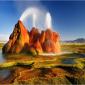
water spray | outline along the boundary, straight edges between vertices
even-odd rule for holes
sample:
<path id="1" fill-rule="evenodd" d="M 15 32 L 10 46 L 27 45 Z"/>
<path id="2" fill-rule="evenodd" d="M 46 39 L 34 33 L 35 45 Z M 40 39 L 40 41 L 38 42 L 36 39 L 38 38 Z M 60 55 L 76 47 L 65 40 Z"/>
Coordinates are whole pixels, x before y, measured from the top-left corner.
<path id="1" fill-rule="evenodd" d="M 23 13 L 20 18 L 21 21 L 23 22 L 30 16 L 34 17 L 33 18 L 33 24 L 36 19 L 36 15 L 39 15 L 39 10 L 37 8 L 31 7 L 32 8 L 27 8 Z M 35 25 L 34 23 L 33 25 Z"/>
<path id="2" fill-rule="evenodd" d="M 47 28 L 51 29 L 52 27 L 52 22 L 51 15 L 48 11 L 46 14 L 45 22 L 46 28 Z"/>
<path id="3" fill-rule="evenodd" d="M 28 19 L 28 17 L 30 17 L 31 16 L 32 17 L 32 24 L 33 24 L 33 27 L 36 27 L 36 25 L 39 20 L 39 19 L 43 17 L 43 13 L 45 17 L 45 19 L 44 19 L 45 21 L 43 21 L 43 24 L 45 22 L 45 28 L 49 28 L 49 29 L 52 29 L 52 20 L 51 20 L 51 14 L 49 12 L 43 12 L 43 10 L 42 11 L 39 9 L 35 7 L 30 7 L 30 8 L 28 8 L 23 12 L 23 14 L 21 15 L 20 19 L 23 22 Z M 41 22 L 39 22 L 39 25 Z M 38 16 L 39 16 L 39 17 Z M 37 17 L 38 17 L 38 18 Z"/>
<path id="4" fill-rule="evenodd" d="M 36 21 L 37 17 L 35 13 L 33 15 L 33 27 L 36 27 Z"/>

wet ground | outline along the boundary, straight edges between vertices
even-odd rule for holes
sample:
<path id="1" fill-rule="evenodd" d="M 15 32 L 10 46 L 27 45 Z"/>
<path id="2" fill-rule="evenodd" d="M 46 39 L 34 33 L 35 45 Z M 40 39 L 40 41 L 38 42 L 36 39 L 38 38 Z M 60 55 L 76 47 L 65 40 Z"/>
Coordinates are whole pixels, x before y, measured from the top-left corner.
<path id="1" fill-rule="evenodd" d="M 1 68 L 0 71 L 0 82 L 3 82 L 1 83 L 0 84 L 5 83 L 5 84 L 7 83 L 11 84 L 9 83 L 15 83 L 17 81 L 19 83 L 25 82 L 24 83 L 24 84 L 28 83 L 30 80 L 30 84 L 31 83 L 35 81 L 37 81 L 37 83 L 41 82 L 41 84 L 44 80 L 45 84 L 48 80 L 53 79 L 53 81 L 55 80 L 55 84 L 56 83 L 70 83 L 68 82 L 73 83 L 78 82 L 80 77 L 81 77 L 82 79 L 85 74 L 84 67 L 83 65 L 82 69 L 75 67 L 72 67 L 77 63 L 76 61 L 76 60 L 81 59 L 81 60 L 85 60 L 85 56 L 81 54 L 73 53 L 65 53 L 61 55 L 48 55 L 30 56 L 22 54 L 18 55 L 9 55 L 3 56 L 1 50 L 0 53 L 0 63 L 3 64 L 6 62 L 7 62 L 7 66 L 9 61 L 10 62 L 16 62 L 16 64 L 12 65 L 12 67 L 9 66 L 6 68 Z M 54 78 L 57 78 L 55 77 L 60 78 L 60 80 L 56 80 Z M 78 63 L 79 63 L 79 67 L 82 65 L 80 61 Z M 35 76 L 36 78 L 37 76 L 37 80 L 35 80 Z M 74 80 L 77 78 L 77 81 Z M 69 78 L 71 77 L 72 79 Z M 33 80 L 34 78 L 34 81 L 31 80 Z M 33 85 L 35 85 L 34 83 Z M 29 63 L 30 62 L 32 63 Z M 66 80 L 63 80 L 64 79 Z M 39 81 L 40 80 L 42 81 Z M 63 82 L 60 82 L 61 81 Z M 84 81 L 83 82 L 84 84 Z"/>

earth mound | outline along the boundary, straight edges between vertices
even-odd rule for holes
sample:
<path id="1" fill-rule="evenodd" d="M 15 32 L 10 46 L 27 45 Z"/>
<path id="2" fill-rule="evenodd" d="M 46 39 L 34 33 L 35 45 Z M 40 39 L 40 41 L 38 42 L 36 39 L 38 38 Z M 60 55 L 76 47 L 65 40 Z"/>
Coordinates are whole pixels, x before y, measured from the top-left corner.
<path id="1" fill-rule="evenodd" d="M 54 32 L 50 29 L 49 28 L 45 30 L 43 30 L 42 29 L 41 34 L 38 29 L 34 27 L 30 30 L 32 31 L 28 31 L 20 20 L 19 20 L 17 24 L 15 25 L 14 30 L 10 36 L 9 39 L 9 41 L 4 45 L 2 51 L 3 49 L 3 53 L 19 53 L 26 52 L 30 53 L 29 52 L 33 54 L 37 54 L 45 52 L 48 53 L 60 53 L 60 42 L 59 44 L 60 37 L 58 33 L 56 32 Z"/>

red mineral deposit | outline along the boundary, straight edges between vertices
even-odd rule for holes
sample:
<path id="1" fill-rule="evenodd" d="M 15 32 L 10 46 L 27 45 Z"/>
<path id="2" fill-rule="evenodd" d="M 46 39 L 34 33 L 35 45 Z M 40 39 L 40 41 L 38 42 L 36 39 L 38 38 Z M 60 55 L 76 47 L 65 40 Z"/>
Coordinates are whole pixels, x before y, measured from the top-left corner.
<path id="1" fill-rule="evenodd" d="M 32 31 L 28 31 L 23 24 L 22 21 L 19 20 L 17 24 L 16 24 L 12 33 L 9 38 L 9 41 L 4 45 L 3 49 L 3 53 L 17 53 L 26 52 L 30 53 L 28 52 L 33 49 L 34 50 L 36 51 L 34 52 L 41 53 L 45 53 L 43 52 L 48 53 L 60 53 L 60 38 L 59 33 L 55 32 L 52 31 L 54 30 L 47 28 L 46 30 L 42 30 L 40 33 L 39 30 L 36 28 L 34 27 L 30 30 Z"/>

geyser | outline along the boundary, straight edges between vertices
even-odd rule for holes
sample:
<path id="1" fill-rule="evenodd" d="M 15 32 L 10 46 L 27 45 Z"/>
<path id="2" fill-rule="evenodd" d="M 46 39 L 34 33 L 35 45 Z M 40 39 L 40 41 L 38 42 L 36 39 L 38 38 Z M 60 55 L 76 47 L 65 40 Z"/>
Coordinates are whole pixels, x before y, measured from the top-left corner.
<path id="1" fill-rule="evenodd" d="M 44 25 L 45 24 L 45 28 L 49 28 L 52 29 L 52 19 L 51 19 L 51 14 L 49 12 L 45 11 L 43 9 L 41 10 L 39 8 L 36 8 L 36 7 L 27 8 L 23 13 L 21 16 L 20 19 L 23 22 L 28 19 L 28 17 L 30 17 L 31 16 L 32 17 L 32 22 L 33 24 L 32 24 L 33 27 L 36 27 L 37 26 L 37 22 L 39 26 L 41 24 L 41 25 L 43 24 Z M 37 28 L 41 28 L 42 26 L 39 27 Z M 42 20 L 42 21 L 39 21 L 39 20 Z M 45 22 L 45 23 L 44 23 Z M 44 27 L 44 26 L 43 27 Z"/>
<path id="2" fill-rule="evenodd" d="M 18 53 L 25 52 L 30 53 L 30 52 L 35 55 L 35 54 L 46 53 L 51 53 L 50 55 L 52 54 L 53 55 L 57 53 L 60 53 L 61 52 L 60 45 L 59 40 L 60 42 L 60 36 L 56 31 L 55 33 L 52 29 L 51 31 L 52 27 L 52 25 L 51 14 L 49 12 L 45 12 L 44 16 L 45 18 L 43 22 L 45 22 L 46 29 L 45 30 L 41 30 L 41 32 L 39 32 L 39 28 L 38 30 L 36 26 L 36 21 L 40 20 L 39 19 L 39 17 L 43 19 L 42 12 L 43 11 L 35 8 L 30 8 L 25 10 L 17 24 L 15 25 L 13 33 L 10 35 L 9 40 L 4 46 L 2 50 L 3 50 L 3 53 Z M 23 24 L 24 20 L 26 20 L 31 14 L 33 21 L 32 19 L 33 26 L 31 30 L 30 31 L 26 29 L 24 25 Z M 42 22 L 37 23 L 39 24 Z"/>
<path id="3" fill-rule="evenodd" d="M 33 15 L 33 27 L 36 27 L 36 21 L 37 17 L 35 13 Z"/>
<path id="4" fill-rule="evenodd" d="M 31 54 L 35 55 L 43 53 L 52 53 L 50 54 L 54 53 L 58 53 L 62 52 L 60 50 L 60 42 L 59 44 L 60 37 L 58 33 L 53 31 L 50 29 L 43 30 L 42 29 L 41 34 L 36 27 L 34 27 L 30 30 L 32 31 L 27 30 L 23 24 L 22 21 L 19 20 L 17 24 L 15 25 L 14 30 L 11 35 L 10 34 L 9 40 L 3 47 L 2 51 L 4 52 L 2 53 L 22 53 L 20 52 L 24 53 L 22 52 L 26 53 L 25 52 L 29 54 L 29 53 L 33 53 Z"/>
<path id="5" fill-rule="evenodd" d="M 51 15 L 48 11 L 46 14 L 45 22 L 46 28 L 50 28 L 51 30 L 52 26 L 52 22 Z"/>
<path id="6" fill-rule="evenodd" d="M 39 9 L 32 7 L 31 8 L 27 8 L 23 13 L 20 18 L 20 19 L 23 23 L 29 16 L 32 16 L 33 22 L 33 28 L 35 26 L 36 18 L 37 16 L 35 15 L 39 15 Z"/>

